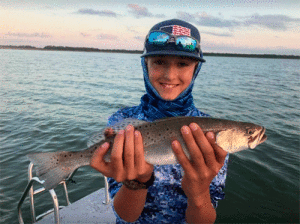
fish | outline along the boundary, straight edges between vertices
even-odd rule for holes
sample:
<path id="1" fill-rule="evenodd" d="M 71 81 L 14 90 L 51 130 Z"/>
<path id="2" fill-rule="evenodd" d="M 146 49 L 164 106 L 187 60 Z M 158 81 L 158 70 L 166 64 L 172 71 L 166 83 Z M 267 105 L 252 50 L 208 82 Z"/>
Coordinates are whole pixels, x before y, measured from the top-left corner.
<path id="1" fill-rule="evenodd" d="M 105 161 L 109 162 L 113 143 L 116 135 L 120 130 L 123 130 L 130 124 L 141 133 L 143 141 L 145 161 L 154 165 L 159 165 L 174 164 L 178 162 L 171 146 L 171 142 L 176 139 L 179 141 L 182 146 L 184 153 L 190 158 L 189 152 L 184 141 L 180 130 L 182 126 L 195 122 L 200 126 L 204 133 L 209 132 L 214 132 L 216 137 L 216 143 L 224 150 L 229 153 L 235 153 L 249 148 L 253 149 L 258 145 L 264 142 L 268 138 L 265 134 L 266 129 L 262 126 L 251 123 L 206 117 L 174 117 L 161 119 L 150 122 L 129 118 L 115 124 L 107 127 L 91 139 L 92 145 L 84 150 L 76 151 L 40 152 L 28 154 L 27 156 L 34 165 L 38 178 L 42 181 L 44 186 L 47 190 L 55 188 L 59 183 L 67 178 L 76 170 L 80 167 L 89 165 L 92 157 L 96 149 L 105 142 L 109 143 L 110 147 L 104 158 Z"/>

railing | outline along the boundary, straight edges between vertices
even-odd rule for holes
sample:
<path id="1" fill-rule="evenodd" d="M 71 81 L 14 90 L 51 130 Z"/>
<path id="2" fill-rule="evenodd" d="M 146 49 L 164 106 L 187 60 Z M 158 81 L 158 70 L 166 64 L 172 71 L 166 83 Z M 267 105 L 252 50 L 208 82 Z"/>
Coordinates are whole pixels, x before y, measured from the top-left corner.
<path id="1" fill-rule="evenodd" d="M 103 201 L 103 204 L 107 204 L 106 205 L 110 203 L 110 201 L 109 190 L 108 192 L 109 186 L 108 181 L 106 176 L 104 176 L 105 184 L 105 201 Z"/>
<path id="2" fill-rule="evenodd" d="M 38 216 L 37 217 L 35 213 L 34 200 L 34 195 L 44 192 L 46 189 L 43 187 L 33 190 L 33 186 L 34 182 L 36 182 L 42 185 L 43 185 L 43 181 L 39 180 L 39 178 L 37 177 L 32 177 L 32 173 L 33 165 L 34 164 L 30 163 L 28 169 L 28 177 L 29 181 L 21 198 L 18 204 L 18 219 L 20 224 L 24 224 L 24 220 L 23 222 L 21 207 L 28 193 L 29 193 L 31 214 L 33 223 L 41 219 L 45 216 L 49 214 L 54 212 L 55 222 L 57 224 L 61 223 L 60 222 L 59 209 L 64 207 L 66 206 L 59 206 L 59 204 L 56 193 L 55 193 L 54 189 L 50 189 L 49 192 L 52 198 L 54 208 Z M 67 189 L 66 182 L 70 180 L 73 176 L 75 174 L 76 170 L 66 179 L 58 184 L 63 184 L 65 196 L 66 198 L 67 206 L 71 204 L 69 201 L 68 191 Z M 108 204 L 110 203 L 110 199 L 108 191 L 108 182 L 106 176 L 105 178 L 105 201 L 103 201 L 104 204 Z"/>

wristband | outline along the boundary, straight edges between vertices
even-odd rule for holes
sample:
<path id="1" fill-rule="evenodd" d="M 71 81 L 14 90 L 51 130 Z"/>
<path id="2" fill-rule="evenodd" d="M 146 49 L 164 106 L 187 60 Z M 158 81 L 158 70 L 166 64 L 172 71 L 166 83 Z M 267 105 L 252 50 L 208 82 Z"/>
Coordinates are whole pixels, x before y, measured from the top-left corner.
<path id="1" fill-rule="evenodd" d="M 129 189 L 134 190 L 144 189 L 148 189 L 151 185 L 153 185 L 155 178 L 154 173 L 153 171 L 151 177 L 147 182 L 143 183 L 137 180 L 125 180 L 122 184 Z"/>

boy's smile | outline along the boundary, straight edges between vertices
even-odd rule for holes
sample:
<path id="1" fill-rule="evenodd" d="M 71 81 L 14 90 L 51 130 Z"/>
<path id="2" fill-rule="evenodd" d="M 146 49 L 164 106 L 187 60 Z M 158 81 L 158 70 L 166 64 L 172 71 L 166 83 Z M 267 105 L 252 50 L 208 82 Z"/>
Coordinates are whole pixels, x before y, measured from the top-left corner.
<path id="1" fill-rule="evenodd" d="M 197 65 L 198 61 L 186 57 L 168 56 L 155 56 L 153 57 L 147 57 L 146 60 L 150 82 L 163 99 L 168 100 L 173 100 L 177 98 L 180 94 L 182 92 L 188 87 L 193 77 L 194 72 Z"/>

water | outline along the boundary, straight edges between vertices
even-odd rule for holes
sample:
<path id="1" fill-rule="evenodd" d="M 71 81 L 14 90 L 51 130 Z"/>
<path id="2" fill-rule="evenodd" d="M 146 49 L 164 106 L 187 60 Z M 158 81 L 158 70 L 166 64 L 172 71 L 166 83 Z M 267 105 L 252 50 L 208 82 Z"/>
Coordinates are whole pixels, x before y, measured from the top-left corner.
<path id="1" fill-rule="evenodd" d="M 138 104 L 144 89 L 139 55 L 127 54 L 49 51 L 5 50 L 0 50 L 0 206 L 0 223 L 17 223 L 17 204 L 27 184 L 27 168 L 29 163 L 25 154 L 38 151 L 79 150 L 85 148 L 89 137 L 104 127 L 108 116 L 120 108 Z M 299 222 L 299 87 L 300 67 L 299 60 L 211 57 L 206 57 L 206 61 L 194 87 L 194 99 L 197 107 L 215 117 L 252 122 L 264 125 L 267 129 L 268 140 L 254 150 L 244 151 L 231 155 L 226 186 L 226 199 L 219 203 L 217 222 L 233 222 L 288 223 Z M 76 184 L 68 184 L 71 203 L 104 186 L 102 175 L 88 166 L 78 170 L 74 178 Z M 53 207 L 47 193 L 35 197 L 37 204 L 36 210 L 37 214 Z M 22 208 L 24 221 L 30 223 L 28 198 Z M 58 198 L 63 198 L 62 194 L 58 193 Z M 60 204 L 66 203 L 61 199 Z"/>

